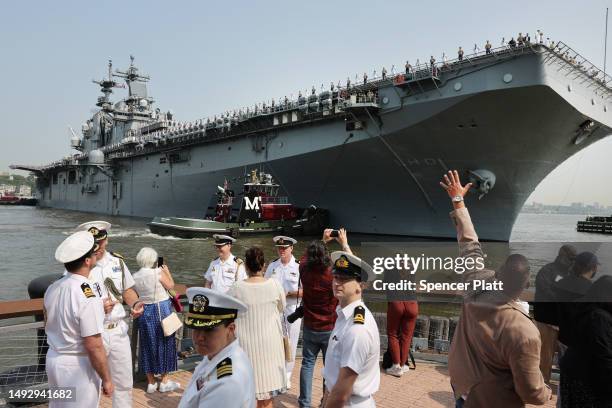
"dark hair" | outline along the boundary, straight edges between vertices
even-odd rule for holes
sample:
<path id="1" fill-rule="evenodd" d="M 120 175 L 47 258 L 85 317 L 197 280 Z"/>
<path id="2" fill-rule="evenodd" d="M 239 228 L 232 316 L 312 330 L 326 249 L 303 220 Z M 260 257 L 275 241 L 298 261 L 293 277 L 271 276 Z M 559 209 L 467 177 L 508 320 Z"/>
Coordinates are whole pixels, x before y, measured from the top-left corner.
<path id="1" fill-rule="evenodd" d="M 79 270 L 84 264 L 86 259 L 92 256 L 95 248 L 92 248 L 91 250 L 81 257 L 73 261 L 64 264 L 65 269 L 69 272 L 73 273 Z"/>
<path id="2" fill-rule="evenodd" d="M 305 252 L 306 260 L 306 265 L 308 268 L 323 267 L 327 267 L 331 266 L 331 261 L 327 247 L 322 241 L 318 240 L 314 240 L 309 243 L 307 247 Z"/>
<path id="3" fill-rule="evenodd" d="M 597 257 L 593 253 L 589 252 L 582 252 L 574 257 L 574 262 L 571 268 L 572 273 L 576 276 L 581 276 L 587 273 L 591 272 L 596 271 L 597 267 L 599 263 Z"/>
<path id="4" fill-rule="evenodd" d="M 245 264 L 248 276 L 250 276 L 262 270 L 265 263 L 264 253 L 261 248 L 255 246 L 246 250 L 245 255 Z"/>
<path id="5" fill-rule="evenodd" d="M 503 282 L 503 290 L 509 297 L 518 297 L 528 285 L 530 274 L 530 266 L 526 257 L 520 254 L 511 254 L 506 260 L 497 273 L 497 277 Z"/>

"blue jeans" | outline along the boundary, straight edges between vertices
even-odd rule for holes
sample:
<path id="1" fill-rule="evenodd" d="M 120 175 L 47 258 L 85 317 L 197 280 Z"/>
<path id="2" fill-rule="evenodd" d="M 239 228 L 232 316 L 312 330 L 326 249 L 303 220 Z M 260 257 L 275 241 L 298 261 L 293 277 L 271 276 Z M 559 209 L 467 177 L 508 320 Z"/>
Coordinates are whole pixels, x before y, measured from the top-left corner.
<path id="1" fill-rule="evenodd" d="M 312 390 L 312 382 L 314 367 L 319 351 L 321 351 L 324 359 L 326 353 L 331 331 L 314 331 L 304 327 L 303 332 L 302 364 L 300 374 L 300 394 L 298 400 L 299 408 L 310 408 L 311 404 Z"/>

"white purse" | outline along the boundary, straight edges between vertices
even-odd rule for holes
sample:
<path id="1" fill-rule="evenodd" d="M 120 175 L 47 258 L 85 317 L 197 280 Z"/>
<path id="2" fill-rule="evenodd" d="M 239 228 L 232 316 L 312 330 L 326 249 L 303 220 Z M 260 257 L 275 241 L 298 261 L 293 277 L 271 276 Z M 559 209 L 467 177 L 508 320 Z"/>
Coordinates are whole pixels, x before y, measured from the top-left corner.
<path id="1" fill-rule="evenodd" d="M 183 325 L 183 324 L 177 314 L 173 310 L 168 316 L 161 320 L 161 312 L 159 302 L 154 302 L 157 304 L 158 312 L 159 317 L 160 315 L 160 320 L 163 331 L 166 337 L 170 336 L 180 329 Z M 159 283 L 159 279 L 157 279 L 156 282 L 154 301 L 156 300 L 157 288 L 157 284 Z"/>
<path id="2" fill-rule="evenodd" d="M 162 320 L 161 319 L 161 323 L 163 330 L 164 334 L 166 337 L 170 336 L 180 329 L 183 325 L 183 324 L 176 313 L 172 311 L 172 313 Z M 159 309 L 159 303 L 158 306 Z"/>

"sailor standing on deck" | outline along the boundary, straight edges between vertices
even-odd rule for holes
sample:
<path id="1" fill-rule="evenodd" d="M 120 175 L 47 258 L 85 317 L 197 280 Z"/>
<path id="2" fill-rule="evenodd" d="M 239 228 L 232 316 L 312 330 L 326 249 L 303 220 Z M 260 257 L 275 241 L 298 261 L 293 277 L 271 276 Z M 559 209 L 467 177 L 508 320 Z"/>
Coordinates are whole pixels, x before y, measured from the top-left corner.
<path id="1" fill-rule="evenodd" d="M 75 399 L 70 401 L 51 400 L 48 407 L 97 407 L 99 402 L 100 384 L 105 395 L 111 396 L 114 387 L 108 368 L 107 359 L 101 335 L 104 330 L 103 325 L 104 316 L 102 299 L 91 290 L 92 282 L 88 279 L 96 261 L 95 251 L 99 249 L 90 233 L 78 232 L 68 237 L 60 244 L 55 253 L 56 260 L 64 264 L 67 272 L 63 278 L 50 285 L 44 296 L 45 330 L 49 347 L 46 358 L 46 369 L 49 387 L 72 387 Z"/>
<path id="2" fill-rule="evenodd" d="M 89 277 L 93 283 L 92 289 L 95 294 L 103 299 L 105 316 L 102 336 L 108 359 L 109 368 L 115 388 L 112 400 L 114 408 L 132 407 L 132 390 L 133 386 L 131 346 L 128 331 L 128 325 L 124 320 L 127 316 L 123 305 L 124 301 L 130 308 L 132 318 L 139 317 L 144 312 L 144 307 L 133 287 L 135 282 L 121 255 L 106 251 L 108 232 L 111 227 L 110 223 L 103 221 L 93 221 L 78 225 L 77 230 L 86 231 L 90 233 L 100 247 L 97 264 Z"/>
<path id="3" fill-rule="evenodd" d="M 227 292 L 232 285 L 236 282 L 247 278 L 243 260 L 232 255 L 231 250 L 232 244 L 237 240 L 232 237 L 225 235 L 213 234 L 215 248 L 219 256 L 212 261 L 204 275 L 205 283 L 205 287 L 225 293 Z"/>
<path id="4" fill-rule="evenodd" d="M 302 291 L 299 284 L 299 263 L 292 254 L 293 246 L 297 241 L 291 237 L 281 236 L 277 236 L 272 239 L 278 251 L 279 258 L 270 263 L 265 274 L 265 278 L 274 278 L 279 282 L 285 291 L 286 301 L 286 306 L 283 312 L 283 326 L 286 327 L 286 331 L 290 341 L 291 349 L 292 361 L 286 362 L 287 388 L 291 388 L 290 381 L 292 372 L 295 362 L 295 356 L 302 319 L 298 319 L 291 323 L 286 318 L 296 311 L 299 301 L 302 296 Z"/>
<path id="5" fill-rule="evenodd" d="M 375 319 L 362 300 L 362 293 L 369 276 L 373 276 L 371 266 L 349 252 L 337 251 L 331 254 L 333 266 L 333 294 L 339 301 L 336 311 L 338 316 L 330 338 L 325 358 L 323 373 L 325 383 L 324 408 L 359 407 L 376 407 L 372 395 L 379 390 L 380 378 L 379 358 L 380 354 L 380 345 L 378 328 Z"/>
<path id="6" fill-rule="evenodd" d="M 250 360 L 239 344 L 235 334 L 236 327 L 234 321 L 239 313 L 244 313 L 247 309 L 246 305 L 233 297 L 208 288 L 193 287 L 186 290 L 190 308 L 185 317 L 185 326 L 192 329 L 193 343 L 198 353 L 203 355 L 203 359 L 196 367 L 179 404 L 179 408 L 213 407 L 234 408 L 252 408 L 256 407 L 254 374 Z"/>

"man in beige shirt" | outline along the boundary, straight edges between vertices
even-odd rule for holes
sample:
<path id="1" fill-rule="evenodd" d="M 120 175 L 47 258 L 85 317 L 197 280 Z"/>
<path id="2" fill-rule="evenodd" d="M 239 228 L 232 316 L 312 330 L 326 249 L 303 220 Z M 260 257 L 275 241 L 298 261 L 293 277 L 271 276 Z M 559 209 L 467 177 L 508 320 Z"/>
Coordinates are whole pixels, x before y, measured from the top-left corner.
<path id="1" fill-rule="evenodd" d="M 457 407 L 482 407 L 494 405 L 498 408 L 523 407 L 527 404 L 542 405 L 551 398 L 551 390 L 545 383 L 539 368 L 541 342 L 538 330 L 518 302 L 520 294 L 529 284 L 529 263 L 523 255 L 514 254 L 509 256 L 497 272 L 486 268 L 467 270 L 462 276 L 465 283 L 480 280 L 491 282 L 498 280 L 503 284 L 503 290 L 466 290 L 459 323 L 454 335 L 449 354 L 449 369 L 450 379 L 457 401 Z M 471 187 L 471 182 L 462 187 L 458 171 L 449 171 L 440 184 L 447 192 L 452 201 L 454 210 L 451 214 L 457 228 L 457 237 L 462 257 L 484 259 L 484 254 L 463 199 Z"/>

